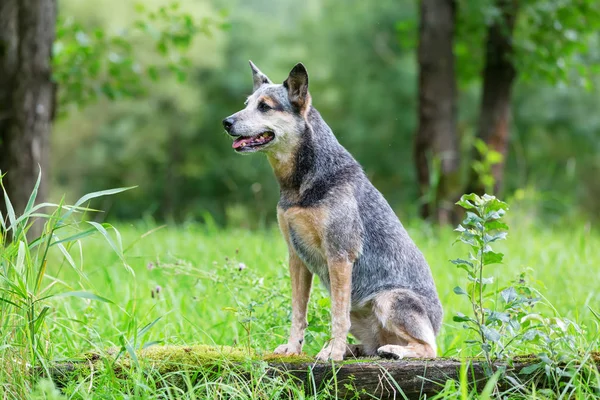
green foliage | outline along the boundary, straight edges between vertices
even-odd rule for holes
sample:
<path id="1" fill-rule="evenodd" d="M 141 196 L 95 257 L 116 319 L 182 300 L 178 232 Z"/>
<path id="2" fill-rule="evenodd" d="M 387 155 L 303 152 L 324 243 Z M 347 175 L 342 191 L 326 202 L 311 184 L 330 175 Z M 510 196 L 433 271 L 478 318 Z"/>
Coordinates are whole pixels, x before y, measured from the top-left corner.
<path id="1" fill-rule="evenodd" d="M 218 363 L 218 373 L 192 373 L 174 360 L 166 377 L 142 356 L 167 351 L 168 347 L 151 347 L 154 343 L 188 346 L 195 351 L 197 344 L 243 346 L 242 354 L 254 353 L 261 358 L 287 339 L 291 308 L 285 244 L 278 230 L 222 230 L 213 225 L 156 226 L 152 221 L 121 225 L 110 237 L 120 251 L 115 253 L 106 238 L 85 232 L 95 226 L 76 222 L 90 196 L 83 197 L 77 209 L 63 207 L 63 214 L 71 212 L 64 227 L 57 230 L 47 255 L 41 290 L 29 294 L 36 303 L 35 316 L 49 306 L 37 331 L 36 347 L 42 356 L 35 365 L 47 366 L 49 361 L 70 360 L 92 352 L 107 362 L 95 362 L 94 373 L 75 377 L 62 393 L 69 398 L 111 397 L 115 393 L 138 398 L 178 398 L 188 396 L 215 398 L 226 392 L 229 398 L 271 398 L 279 396 L 306 397 L 307 393 L 267 374 L 263 363 L 233 367 L 227 362 Z M 599 377 L 593 373 L 591 350 L 597 348 L 598 336 L 593 324 L 597 317 L 585 306 L 600 302 L 595 280 L 587 278 L 598 261 L 599 234 L 584 230 L 581 224 L 542 229 L 518 212 L 519 202 L 514 200 L 511 240 L 494 240 L 494 253 L 509 253 L 492 284 L 476 275 L 462 288 L 468 294 L 483 280 L 486 325 L 502 335 L 498 343 L 490 341 L 492 358 L 509 358 L 521 354 L 535 353 L 539 361 L 527 371 L 533 379 L 541 374 L 557 384 L 546 397 L 557 398 L 553 393 L 564 393 L 565 398 L 593 393 Z M 55 397 L 59 395 L 47 379 L 33 387 L 26 369 L 31 363 L 27 335 L 29 318 L 10 303 L 0 302 L 2 321 L 0 344 L 0 396 L 10 398 L 31 392 L 31 398 Z M 451 243 L 454 233 L 444 228 L 434 230 L 427 224 L 411 221 L 406 226 L 430 262 L 444 308 L 468 315 L 471 303 L 452 293 L 458 282 L 456 274 L 445 266 L 444 260 L 460 256 Z M 0 254 L 1 271 L 14 271 L 0 283 L 3 297 L 19 306 L 20 298 L 4 290 L 20 283 L 15 271 L 19 248 L 25 247 L 23 266 L 35 278 L 38 252 L 43 244 L 4 242 Z M 329 337 L 329 303 L 324 289 L 316 283 L 311 298 L 305 352 L 313 357 Z M 441 356 L 462 357 L 480 354 L 481 345 L 465 346 L 465 341 L 473 339 L 473 330 L 461 328 L 467 322 L 452 322 L 453 313 L 447 312 L 438 341 Z M 469 385 L 465 382 L 448 382 L 440 398 L 479 398 Z M 532 287 L 531 279 L 536 276 L 546 280 L 548 300 Z M 334 396 L 337 383 L 333 380 L 318 393 L 323 398 Z M 536 392 L 527 380 L 516 385 L 524 397 Z M 518 314 L 520 329 L 504 321 L 504 312 Z M 464 203 L 475 216 L 481 203 L 472 197 Z M 7 221 L 25 221 L 19 215 L 1 217 L 5 227 L 14 225 Z M 172 381 L 189 383 L 186 390 L 173 391 Z M 519 277 L 507 287 L 501 282 L 504 276 Z M 520 276 L 523 265 L 534 265 L 536 269 Z M 535 306 L 524 315 L 521 307 L 536 300 Z M 505 218 L 487 223 L 499 229 Z M 564 251 L 564 242 L 570 243 L 570 251 Z M 561 315 L 578 320 L 579 326 Z M 527 300 L 520 306 L 519 295 Z M 8 238 L 17 230 L 8 229 Z"/>
<path id="2" fill-rule="evenodd" d="M 466 289 L 457 286 L 453 289 L 456 294 L 466 296 L 471 304 L 473 313 L 473 317 L 462 314 L 457 314 L 453 321 L 466 323 L 465 328 L 475 330 L 481 338 L 478 342 L 490 368 L 489 374 L 492 374 L 491 363 L 493 354 L 496 346 L 504 347 L 501 341 L 503 331 L 514 332 L 518 325 L 519 315 L 510 308 L 528 304 L 522 299 L 517 299 L 517 293 L 512 287 L 502 292 L 501 296 L 504 301 L 504 308 L 499 311 L 493 311 L 484 307 L 484 292 L 487 298 L 486 290 L 494 281 L 494 276 L 484 276 L 484 266 L 487 272 L 490 265 L 501 263 L 503 258 L 503 253 L 493 251 L 491 244 L 506 238 L 508 226 L 501 220 L 508 208 L 507 204 L 497 199 L 493 196 L 485 195 L 481 197 L 474 194 L 462 196 L 457 204 L 466 210 L 466 217 L 456 230 L 460 233 L 458 239 L 469 246 L 471 250 L 468 259 L 456 259 L 451 262 L 467 272 L 468 283 Z"/>
<path id="3" fill-rule="evenodd" d="M 480 183 L 485 190 L 486 193 L 494 193 L 495 179 L 492 170 L 492 166 L 501 162 L 503 158 L 502 154 L 490 148 L 483 140 L 476 138 L 474 144 L 475 147 L 479 155 L 479 158 L 472 161 L 471 167 L 476 174 Z"/>
<path id="4" fill-rule="evenodd" d="M 516 65 L 523 79 L 537 81 L 544 80 L 553 84 L 570 82 L 573 74 L 577 75 L 576 83 L 590 89 L 593 83 L 592 78 L 599 73 L 598 60 L 600 55 L 597 51 L 597 33 L 600 28 L 600 3 L 594 0 L 571 1 L 561 0 L 528 0 L 520 3 L 519 18 L 515 35 L 516 59 Z"/>
<path id="5" fill-rule="evenodd" d="M 493 196 L 469 194 L 461 197 L 457 204 L 466 210 L 466 217 L 456 230 L 460 233 L 457 240 L 470 246 L 469 257 L 451 260 L 453 264 L 467 273 L 467 284 L 464 290 L 460 285 L 454 288 L 454 293 L 468 298 L 472 311 L 471 316 L 459 312 L 453 317 L 453 321 L 463 324 L 463 328 L 476 333 L 476 339 L 469 339 L 465 343 L 477 346 L 486 359 L 486 372 L 490 380 L 497 371 L 494 363 L 499 359 L 511 359 L 520 353 L 522 348 L 529 348 L 538 358 L 538 363 L 524 368 L 521 373 L 533 376 L 539 372 L 544 373 L 549 381 L 555 383 L 557 391 L 566 390 L 560 377 L 564 375 L 573 376 L 573 371 L 565 372 L 572 368 L 564 365 L 566 360 L 578 360 L 578 366 L 573 368 L 578 375 L 580 371 L 596 368 L 586 360 L 590 352 L 579 362 L 580 352 L 577 341 L 583 330 L 579 325 L 565 318 L 543 316 L 542 312 L 535 312 L 534 308 L 544 298 L 529 282 L 526 274 L 522 273 L 508 286 L 503 286 L 497 283 L 498 277 L 506 276 L 504 272 L 496 268 L 496 276 L 490 275 L 492 265 L 504 263 L 504 254 L 493 250 L 492 245 L 507 238 L 508 225 L 502 220 L 509 206 Z M 493 393 L 499 393 L 497 385 Z"/>
<path id="6" fill-rule="evenodd" d="M 517 18 L 512 42 L 515 50 L 514 62 L 520 77 L 524 80 L 538 83 L 547 82 L 553 85 L 560 84 L 576 84 L 589 89 L 593 84 L 593 79 L 598 73 L 597 32 L 600 28 L 600 4 L 594 0 L 573 1 L 565 0 L 528 0 L 517 2 Z M 466 83 L 477 80 L 483 68 L 485 52 L 485 41 L 488 27 L 500 23 L 501 14 L 500 3 L 504 0 L 460 0 L 457 4 L 457 37 L 455 48 L 460 81 Z"/>
<path id="7" fill-rule="evenodd" d="M 3 317 L 0 325 L 3 342 L 0 348 L 0 358 L 16 356 L 19 361 L 12 367 L 25 377 L 29 375 L 26 371 L 26 366 L 48 370 L 47 362 L 50 356 L 48 338 L 47 319 L 51 313 L 50 300 L 57 297 L 75 297 L 103 301 L 109 300 L 95 294 L 82 291 L 57 291 L 61 287 L 68 286 L 47 273 L 52 252 L 58 252 L 62 257 L 60 264 L 67 264 L 80 278 L 84 278 L 78 266 L 69 251 L 73 247 L 79 245 L 79 240 L 96 232 L 100 232 L 105 238 L 130 272 L 133 272 L 125 262 L 119 233 L 109 224 L 99 224 L 89 221 L 93 228 L 88 229 L 82 222 L 70 217 L 75 213 L 88 212 L 92 210 L 83 206 L 87 201 L 101 196 L 123 192 L 128 188 L 91 193 L 83 197 L 73 205 L 47 203 L 35 204 L 41 178 L 41 170 L 27 205 L 22 215 L 15 215 L 10 199 L 2 184 L 2 175 L 0 171 L 0 183 L 7 212 L 6 216 L 0 215 L 0 312 Z M 30 240 L 27 235 L 35 220 L 39 223 L 46 221 L 41 236 Z M 106 229 L 114 229 L 117 241 L 113 240 Z M 55 210 L 50 214 L 41 211 L 45 209 Z"/>
<path id="8" fill-rule="evenodd" d="M 70 105 L 81 107 L 97 100 L 99 96 L 104 96 L 111 100 L 133 97 L 138 97 L 147 93 L 148 79 L 156 81 L 167 72 L 173 73 L 179 82 L 184 80 L 192 61 L 185 55 L 197 33 L 209 35 L 218 23 L 210 18 L 203 18 L 199 23 L 187 12 L 181 11 L 178 3 L 173 2 L 167 6 L 159 7 L 157 11 L 148 11 L 141 5 L 137 6 L 138 17 L 130 27 L 124 29 L 117 35 L 109 34 L 101 27 L 91 28 L 85 27 L 70 18 L 61 17 L 58 21 L 53 52 L 53 73 L 60 90 L 58 98 L 60 112 L 65 113 Z M 135 53 L 136 40 L 140 37 L 152 38 L 154 50 L 162 59 L 144 64 Z"/>

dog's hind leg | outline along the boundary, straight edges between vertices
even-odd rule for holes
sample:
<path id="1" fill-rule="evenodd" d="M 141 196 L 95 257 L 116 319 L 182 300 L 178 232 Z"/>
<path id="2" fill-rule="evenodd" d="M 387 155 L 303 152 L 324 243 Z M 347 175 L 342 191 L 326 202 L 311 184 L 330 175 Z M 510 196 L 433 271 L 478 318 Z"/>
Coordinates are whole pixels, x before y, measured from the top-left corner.
<path id="1" fill-rule="evenodd" d="M 360 345 L 347 345 L 347 349 L 344 358 L 371 357 L 377 355 L 377 349 L 379 346 L 379 338 L 380 325 L 378 320 L 369 307 L 369 308 L 357 311 L 353 311 L 350 313 L 351 325 L 350 331 L 353 336 L 360 341 Z"/>
<path id="2" fill-rule="evenodd" d="M 425 306 L 419 297 L 410 290 L 402 289 L 397 289 L 380 294 L 373 301 L 373 312 L 381 324 L 380 339 L 380 346 L 377 350 L 378 355 L 385 358 L 393 358 L 397 359 L 406 357 L 435 358 L 437 350 L 435 339 L 435 333 L 427 313 Z"/>
<path id="3" fill-rule="evenodd" d="M 365 351 L 364 346 L 363 344 L 347 344 L 346 346 L 346 350 L 344 354 L 344 359 L 349 359 L 354 358 L 365 357 L 366 355 Z"/>

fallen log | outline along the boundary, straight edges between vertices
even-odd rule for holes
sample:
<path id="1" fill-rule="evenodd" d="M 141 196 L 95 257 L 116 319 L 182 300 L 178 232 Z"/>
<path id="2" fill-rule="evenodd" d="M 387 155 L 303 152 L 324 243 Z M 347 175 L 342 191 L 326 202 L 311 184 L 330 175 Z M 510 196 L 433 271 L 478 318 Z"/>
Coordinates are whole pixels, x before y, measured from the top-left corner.
<path id="1" fill-rule="evenodd" d="M 336 363 L 315 362 L 308 357 L 279 357 L 271 355 L 261 358 L 241 350 L 227 347 L 191 346 L 154 346 L 138 352 L 134 359 L 125 352 L 109 351 L 105 354 L 90 353 L 78 360 L 56 363 L 49 369 L 50 376 L 58 386 L 65 386 L 70 382 L 80 380 L 97 373 L 109 366 L 118 374 L 126 376 L 129 369 L 141 368 L 150 373 L 165 377 L 164 384 L 179 386 L 184 385 L 183 373 L 196 379 L 214 379 L 224 374 L 251 375 L 251 369 L 258 366 L 266 370 L 270 377 L 292 381 L 304 387 L 306 394 L 327 391 L 339 398 L 349 397 L 395 399 L 429 397 L 442 391 L 448 381 L 460 381 L 461 369 L 472 390 L 482 390 L 487 380 L 482 360 L 463 360 L 443 358 L 431 359 L 410 359 L 390 361 L 377 358 L 367 359 L 357 359 Z M 544 380 L 542 374 L 531 374 L 533 367 L 541 362 L 534 356 L 516 358 L 509 363 L 495 363 L 495 369 L 504 368 L 507 379 L 500 382 L 501 387 L 519 390 L 519 385 L 526 386 L 535 382 L 537 388 L 552 388 L 553 382 Z M 600 366 L 600 353 L 594 353 L 591 357 L 591 365 Z M 37 370 L 38 375 L 44 375 L 43 370 Z"/>

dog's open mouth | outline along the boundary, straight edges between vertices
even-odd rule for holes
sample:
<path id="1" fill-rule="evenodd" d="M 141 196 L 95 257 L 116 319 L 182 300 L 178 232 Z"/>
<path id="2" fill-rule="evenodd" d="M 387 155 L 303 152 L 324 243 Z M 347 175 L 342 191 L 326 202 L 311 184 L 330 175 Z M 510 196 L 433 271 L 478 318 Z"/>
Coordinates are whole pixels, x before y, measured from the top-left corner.
<path id="1" fill-rule="evenodd" d="M 272 132 L 265 132 L 255 136 L 242 136 L 238 138 L 234 141 L 232 145 L 233 149 L 239 152 L 254 149 L 256 149 L 265 145 L 273 140 L 275 136 Z"/>

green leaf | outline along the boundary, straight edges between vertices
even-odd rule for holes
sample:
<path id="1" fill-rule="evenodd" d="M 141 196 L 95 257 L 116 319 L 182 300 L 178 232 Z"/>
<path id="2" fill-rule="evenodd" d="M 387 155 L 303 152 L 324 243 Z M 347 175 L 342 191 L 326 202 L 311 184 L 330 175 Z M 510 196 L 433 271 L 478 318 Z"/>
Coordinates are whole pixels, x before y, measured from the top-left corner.
<path id="1" fill-rule="evenodd" d="M 493 251 L 486 251 L 488 252 L 484 252 L 483 263 L 484 265 L 488 265 L 492 264 L 501 263 L 503 259 L 503 253 L 497 253 Z"/>
<path id="2" fill-rule="evenodd" d="M 516 300 L 518 296 L 514 287 L 510 287 L 508 288 L 503 290 L 500 294 L 505 303 L 511 303 Z"/>
<path id="3" fill-rule="evenodd" d="M 462 288 L 458 286 L 455 286 L 453 290 L 455 294 L 460 295 L 464 295 L 468 296 L 468 293 Z"/>
<path id="4" fill-rule="evenodd" d="M 487 323 L 498 321 L 505 323 L 510 321 L 510 317 L 509 313 L 503 312 L 492 311 L 489 315 L 487 319 Z"/>
<path id="5" fill-rule="evenodd" d="M 466 230 L 462 225 L 458 225 L 457 228 L 454 229 L 454 231 L 459 232 L 465 232 Z"/>
<path id="6" fill-rule="evenodd" d="M 481 283 L 485 285 L 486 284 L 492 284 L 494 281 L 494 277 L 487 277 L 489 278 L 482 277 L 481 282 Z M 479 281 L 479 279 L 476 280 Z"/>
<path id="7" fill-rule="evenodd" d="M 471 212 L 467 212 L 466 214 L 466 218 L 464 219 L 462 223 L 463 225 L 472 226 L 477 226 L 477 224 L 483 224 L 484 220 L 482 218 L 475 214 Z"/>
<path id="8" fill-rule="evenodd" d="M 525 367 L 520 370 L 519 374 L 528 375 L 532 374 L 537 371 L 543 369 L 545 364 L 542 362 L 534 364 Z"/>
<path id="9" fill-rule="evenodd" d="M 486 229 L 490 231 L 497 230 L 509 230 L 509 226 L 503 222 L 496 220 L 489 220 L 491 221 L 486 221 L 485 225 Z"/>
<path id="10" fill-rule="evenodd" d="M 485 194 L 482 197 L 482 199 L 486 205 L 486 207 L 489 212 L 502 210 L 504 212 L 509 209 L 508 204 L 502 201 L 498 200 L 495 196 L 492 196 Z"/>
<path id="11" fill-rule="evenodd" d="M 470 262 L 466 260 L 460 259 L 454 259 L 456 260 L 451 260 L 451 263 L 455 264 L 457 268 L 459 268 L 471 273 L 474 268 L 474 265 Z"/>
<path id="12" fill-rule="evenodd" d="M 481 199 L 477 194 L 473 193 L 469 194 L 466 194 L 462 195 L 459 201 L 464 201 L 464 202 L 468 201 L 475 204 L 475 205 L 479 205 L 481 203 Z"/>
<path id="13" fill-rule="evenodd" d="M 486 214 L 484 218 L 485 218 L 486 222 L 488 221 L 492 221 L 500 219 L 505 215 L 505 211 L 503 210 L 497 210 L 495 211 L 491 211 L 487 213 Z M 487 228 L 487 223 L 486 226 Z"/>
<path id="14" fill-rule="evenodd" d="M 464 314 L 457 312 L 455 316 L 453 316 L 453 321 L 456 322 L 471 322 L 472 320 L 472 319 Z"/>
<path id="15" fill-rule="evenodd" d="M 101 296 L 89 292 L 81 291 L 72 291 L 70 292 L 62 293 L 52 296 L 55 297 L 75 297 L 85 299 L 95 300 L 107 303 L 113 304 L 114 303 L 110 300 Z"/>
<path id="16" fill-rule="evenodd" d="M 503 240 L 507 237 L 507 232 L 496 232 L 498 233 L 490 234 L 485 234 L 484 237 L 484 242 L 487 243 L 492 243 L 499 240 Z"/>
<path id="17" fill-rule="evenodd" d="M 496 343 L 500 340 L 501 336 L 499 332 L 496 329 L 485 326 L 482 326 L 481 328 L 485 338 L 489 340 L 494 343 Z"/>
<path id="18" fill-rule="evenodd" d="M 458 205 L 464 209 L 468 209 L 467 210 L 476 208 L 475 207 L 475 205 L 470 202 L 471 201 L 461 199 L 457 202 L 454 204 Z"/>

